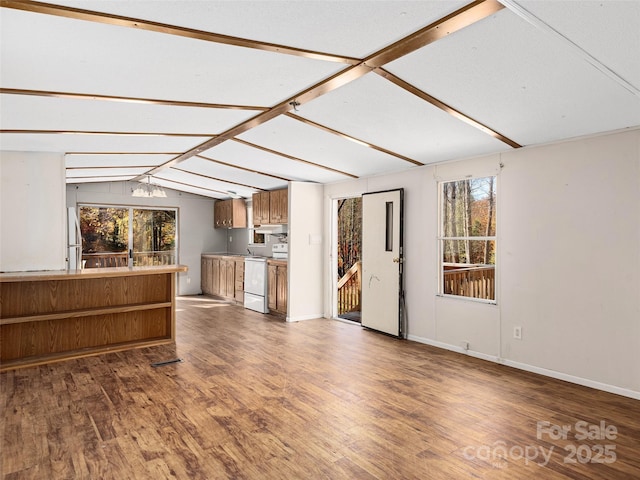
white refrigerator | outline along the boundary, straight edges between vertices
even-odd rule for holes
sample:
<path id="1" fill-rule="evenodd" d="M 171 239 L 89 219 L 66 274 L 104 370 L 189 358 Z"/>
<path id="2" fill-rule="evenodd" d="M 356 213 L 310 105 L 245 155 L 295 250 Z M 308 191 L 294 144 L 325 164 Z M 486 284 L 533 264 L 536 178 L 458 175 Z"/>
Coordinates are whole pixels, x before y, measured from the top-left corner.
<path id="1" fill-rule="evenodd" d="M 67 235 L 68 241 L 67 264 L 67 268 L 70 270 L 82 269 L 82 239 L 79 220 L 75 207 L 68 207 L 68 214 Z"/>

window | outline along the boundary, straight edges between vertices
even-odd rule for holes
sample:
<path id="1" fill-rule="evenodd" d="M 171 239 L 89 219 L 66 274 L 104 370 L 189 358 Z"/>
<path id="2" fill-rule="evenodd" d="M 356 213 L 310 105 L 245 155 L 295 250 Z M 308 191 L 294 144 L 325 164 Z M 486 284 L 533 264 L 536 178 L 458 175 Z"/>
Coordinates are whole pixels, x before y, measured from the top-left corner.
<path id="1" fill-rule="evenodd" d="M 177 263 L 177 210 L 173 209 L 156 210 L 152 209 L 127 207 L 111 207 L 79 205 L 80 228 L 82 237 L 82 260 L 85 268 L 126 266 L 168 265 Z"/>
<path id="2" fill-rule="evenodd" d="M 265 234 L 255 232 L 253 221 L 253 217 L 252 200 L 247 203 L 248 229 L 248 245 L 265 245 Z"/>
<path id="3" fill-rule="evenodd" d="M 444 295 L 461 296 L 495 302 L 496 232 L 496 176 L 482 177 L 441 183 L 440 200 L 440 214 L 441 218 L 439 239 L 440 259 L 440 293 Z"/>

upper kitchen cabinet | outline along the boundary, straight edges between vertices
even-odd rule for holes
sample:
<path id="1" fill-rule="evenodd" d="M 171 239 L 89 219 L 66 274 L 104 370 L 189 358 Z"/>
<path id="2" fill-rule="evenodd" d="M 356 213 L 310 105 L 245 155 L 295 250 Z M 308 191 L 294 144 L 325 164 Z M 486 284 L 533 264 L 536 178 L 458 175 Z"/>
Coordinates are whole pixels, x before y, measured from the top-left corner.
<path id="1" fill-rule="evenodd" d="M 253 195 L 253 221 L 254 225 L 278 224 L 288 224 L 288 188 L 278 190 L 258 193 Z"/>
<path id="2" fill-rule="evenodd" d="M 244 199 L 230 199 L 228 200 L 219 200 L 214 203 L 214 224 L 215 228 L 247 228 L 247 217 L 246 204 Z"/>
<path id="3" fill-rule="evenodd" d="M 288 189 L 280 189 L 282 190 L 270 191 L 270 224 L 288 224 Z"/>
<path id="4" fill-rule="evenodd" d="M 256 193 L 252 195 L 253 205 L 253 225 L 260 225 L 269 224 L 270 214 L 270 194 L 269 190 L 264 192 Z"/>

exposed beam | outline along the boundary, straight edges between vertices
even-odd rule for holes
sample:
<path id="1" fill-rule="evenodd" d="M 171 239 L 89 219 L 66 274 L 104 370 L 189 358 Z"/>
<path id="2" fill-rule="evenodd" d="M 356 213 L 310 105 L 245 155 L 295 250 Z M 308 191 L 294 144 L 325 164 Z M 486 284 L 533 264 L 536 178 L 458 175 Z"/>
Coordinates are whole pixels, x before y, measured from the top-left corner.
<path id="1" fill-rule="evenodd" d="M 307 102 L 354 80 L 370 72 L 370 68 L 363 64 L 355 66 L 350 66 L 326 79 L 290 98 L 278 104 L 269 110 L 261 113 L 235 126 L 215 137 L 210 139 L 149 172 L 152 175 L 165 168 L 171 167 L 191 157 L 199 154 L 237 136 L 270 120 L 286 113 L 293 108 L 294 103 L 299 105 Z M 319 165 L 307 162 L 314 165 Z"/>
<path id="2" fill-rule="evenodd" d="M 64 153 L 67 155 L 120 155 L 172 155 L 179 155 L 181 152 L 106 152 L 84 151 L 69 151 Z"/>
<path id="3" fill-rule="evenodd" d="M 256 174 L 265 176 L 284 181 L 288 182 L 293 179 L 270 174 L 259 170 L 248 168 L 233 164 L 225 162 L 202 155 L 197 155 L 196 157 L 215 163 L 225 166 L 237 169 Z"/>
<path id="4" fill-rule="evenodd" d="M 514 148 L 520 148 L 521 145 L 498 132 L 466 115 L 443 102 L 412 85 L 382 68 L 376 68 L 374 72 L 398 86 L 424 100 L 454 117 L 509 145 Z"/>
<path id="5" fill-rule="evenodd" d="M 124 170 L 129 169 L 152 168 L 154 165 L 133 165 L 135 166 L 125 165 L 126 166 L 120 165 L 98 166 L 85 165 L 83 166 L 65 167 L 65 170 L 82 170 L 93 169 L 91 170 L 98 169 L 115 169 Z M 134 175 L 136 174 L 131 174 Z"/>
<path id="6" fill-rule="evenodd" d="M 209 188 L 199 186 L 178 181 L 165 178 L 161 176 L 155 175 L 154 177 L 159 180 L 169 183 L 180 185 L 188 187 L 207 191 L 212 192 L 219 194 L 224 198 L 226 196 L 228 197 L 229 193 L 225 191 L 221 191 Z M 130 181 L 135 181 L 135 179 L 131 179 Z M 171 188 L 170 186 L 166 188 Z"/>
<path id="7" fill-rule="evenodd" d="M 384 48 L 364 59 L 364 63 L 373 68 L 382 66 L 460 30 L 500 11 L 505 7 L 496 0 L 477 0 L 452 13 Z"/>
<path id="8" fill-rule="evenodd" d="M 128 103 L 149 104 L 158 105 L 188 107 L 222 109 L 247 110 L 253 110 L 266 111 L 270 107 L 221 104 L 215 104 L 211 103 L 182 101 L 155 99 L 136 97 L 131 97 L 115 96 L 95 94 L 87 94 L 68 92 L 47 91 L 22 89 L 0 88 L 0 93 L 4 94 L 36 96 L 73 99 L 95 100 Z"/>
<path id="9" fill-rule="evenodd" d="M 293 114 L 290 112 L 285 115 L 288 117 L 322 130 L 340 137 L 358 144 L 381 152 L 419 166 L 425 165 L 418 161 L 381 147 L 346 134 L 298 115 Z"/>
<path id="10" fill-rule="evenodd" d="M 0 0 L 0 6 L 20 10 L 105 24 L 131 28 L 165 34 L 190 38 L 204 41 L 241 47 L 326 61 L 347 64 L 358 64 L 358 59 L 326 53 L 236 37 L 146 20 L 99 12 L 27 0 Z"/>
<path id="11" fill-rule="evenodd" d="M 233 141 L 264 151 L 268 153 L 280 156 L 287 159 L 302 163 L 346 176 L 353 178 L 359 178 L 358 176 L 350 173 L 329 167 L 325 165 L 319 164 L 306 160 L 274 150 L 236 138 L 234 138 Z"/>
<path id="12" fill-rule="evenodd" d="M 207 134 L 201 133 L 197 134 L 193 133 L 152 132 L 134 132 L 112 131 L 95 131 L 73 130 L 56 130 L 34 129 L 0 129 L 0 133 L 13 134 L 57 134 L 80 135 L 101 135 L 124 136 L 156 136 L 160 137 L 164 136 L 173 137 L 209 137 L 213 134 Z"/>
<path id="13" fill-rule="evenodd" d="M 166 168 L 171 167 L 191 157 L 233 138 L 278 116 L 288 113 L 294 106 L 301 105 L 332 91 L 365 75 L 374 69 L 408 54 L 424 46 L 485 18 L 505 7 L 495 0 L 478 0 L 450 14 L 422 29 L 374 53 L 356 65 L 350 66 L 322 81 L 278 104 L 269 110 L 261 113 L 182 154 L 170 161 L 148 172 L 154 174 Z"/>
<path id="14" fill-rule="evenodd" d="M 177 167 L 173 167 L 172 169 L 178 171 L 188 174 L 204 178 L 208 180 L 212 180 L 227 183 L 244 187 L 256 190 L 262 191 L 265 189 L 255 186 L 241 183 L 221 178 L 214 177 L 198 173 Z"/>

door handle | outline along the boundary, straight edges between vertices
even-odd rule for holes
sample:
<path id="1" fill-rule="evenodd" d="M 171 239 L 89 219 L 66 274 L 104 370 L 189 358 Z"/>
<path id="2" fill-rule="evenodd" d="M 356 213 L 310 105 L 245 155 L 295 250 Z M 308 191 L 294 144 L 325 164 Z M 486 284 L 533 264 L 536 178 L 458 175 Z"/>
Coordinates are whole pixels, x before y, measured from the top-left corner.
<path id="1" fill-rule="evenodd" d="M 397 257 L 393 259 L 393 262 L 396 263 L 402 263 L 402 260 L 399 258 Z"/>

